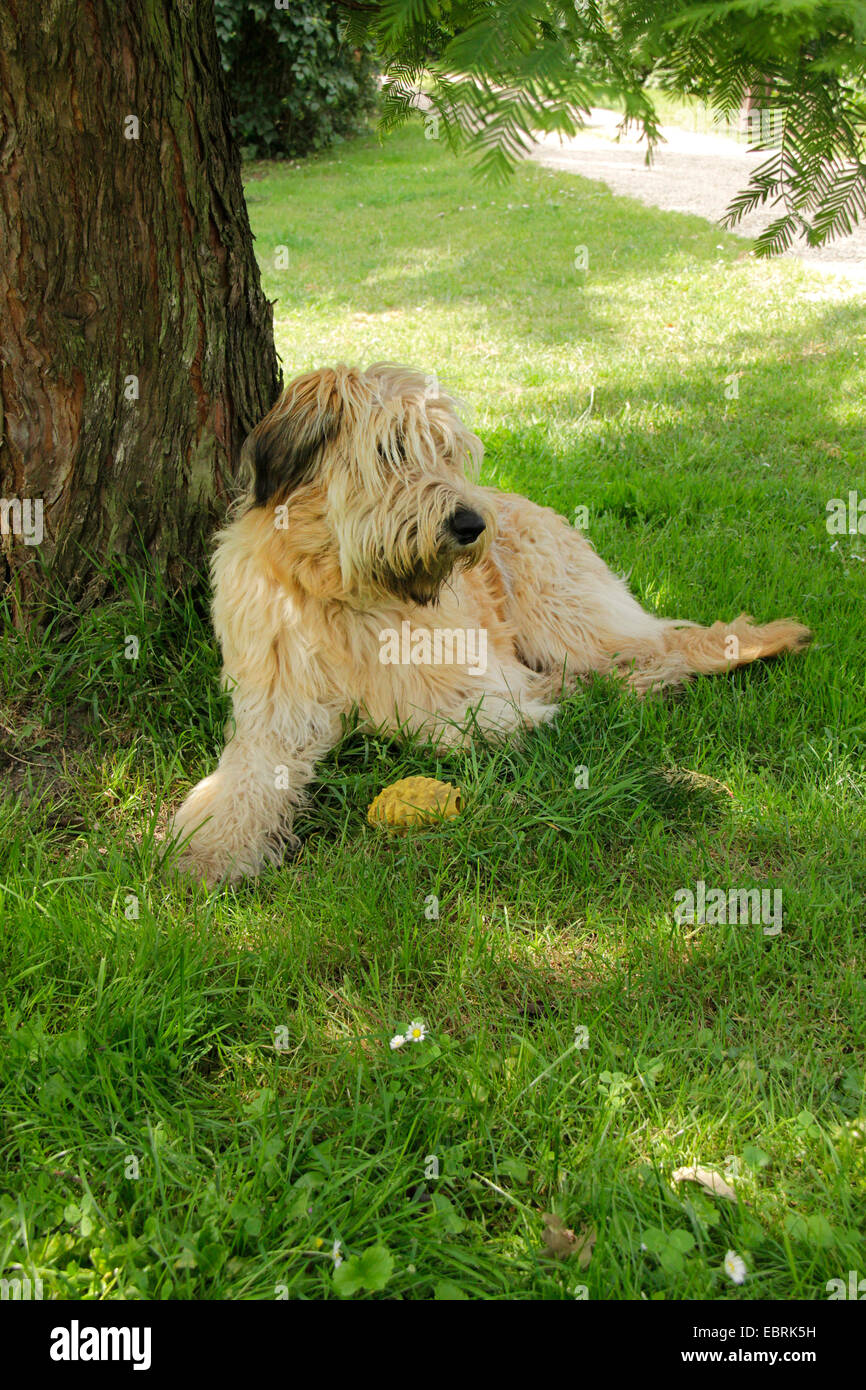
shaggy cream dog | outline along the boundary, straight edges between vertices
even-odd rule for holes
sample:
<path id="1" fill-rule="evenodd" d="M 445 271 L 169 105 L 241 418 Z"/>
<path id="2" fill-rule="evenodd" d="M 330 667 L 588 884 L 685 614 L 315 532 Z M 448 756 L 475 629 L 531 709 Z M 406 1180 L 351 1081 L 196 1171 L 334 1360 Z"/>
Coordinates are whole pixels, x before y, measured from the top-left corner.
<path id="1" fill-rule="evenodd" d="M 250 874 L 281 859 L 292 837 L 290 823 L 316 765 L 341 735 L 342 718 L 356 710 L 368 727 L 418 731 L 448 743 L 465 740 L 467 722 L 498 736 L 554 718 L 558 694 L 591 672 L 614 673 L 638 694 L 681 683 L 692 674 L 719 672 L 808 643 L 809 630 L 787 619 L 755 627 L 747 616 L 708 627 L 647 614 L 576 529 L 551 510 L 473 482 L 483 449 L 433 378 L 393 365 L 375 365 L 365 372 L 347 366 L 313 372 L 293 380 L 244 446 L 255 473 L 254 493 L 219 537 L 212 567 L 214 623 L 233 700 L 234 728 L 215 772 L 196 785 L 177 814 L 171 832 L 181 840 L 181 866 L 210 882 Z"/>

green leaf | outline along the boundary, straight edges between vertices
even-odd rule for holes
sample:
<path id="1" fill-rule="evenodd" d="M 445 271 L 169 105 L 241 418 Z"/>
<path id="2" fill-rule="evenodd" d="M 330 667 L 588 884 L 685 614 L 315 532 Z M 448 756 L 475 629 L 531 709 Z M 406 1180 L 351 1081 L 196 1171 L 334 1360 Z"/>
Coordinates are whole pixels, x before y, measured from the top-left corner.
<path id="1" fill-rule="evenodd" d="M 694 1247 L 695 1243 L 695 1239 L 692 1233 L 684 1229 L 676 1229 L 669 1234 L 669 1242 L 672 1247 L 681 1253 L 686 1253 Z"/>
<path id="2" fill-rule="evenodd" d="M 685 1263 L 681 1253 L 671 1246 L 668 1246 L 661 1252 L 659 1257 L 662 1268 L 667 1272 L 673 1274 L 679 1274 L 685 1269 Z"/>
<path id="3" fill-rule="evenodd" d="M 451 1281 L 447 1280 L 439 1280 L 434 1287 L 434 1301 L 467 1301 L 467 1296 L 460 1287 Z"/>
<path id="4" fill-rule="evenodd" d="M 749 1144 L 744 1146 L 742 1156 L 745 1163 L 751 1168 L 755 1170 L 759 1170 L 769 1164 L 771 1160 L 768 1154 L 756 1145 Z"/>
<path id="5" fill-rule="evenodd" d="M 349 1297 L 363 1289 L 369 1292 L 380 1292 L 385 1288 L 393 1273 L 394 1267 L 394 1260 L 387 1247 L 380 1245 L 369 1247 L 362 1255 L 349 1257 L 334 1272 L 333 1281 L 337 1292 L 343 1297 Z"/>
<path id="6" fill-rule="evenodd" d="M 520 1159 L 512 1158 L 501 1158 L 498 1163 L 499 1172 L 511 1177 L 517 1182 L 522 1184 L 527 1182 L 529 1175 L 529 1170 L 527 1164 Z"/>
<path id="7" fill-rule="evenodd" d="M 433 1194 L 432 1198 L 433 1216 L 433 1223 L 438 1230 L 448 1234 L 460 1234 L 466 1225 L 448 1198 L 440 1194 Z"/>

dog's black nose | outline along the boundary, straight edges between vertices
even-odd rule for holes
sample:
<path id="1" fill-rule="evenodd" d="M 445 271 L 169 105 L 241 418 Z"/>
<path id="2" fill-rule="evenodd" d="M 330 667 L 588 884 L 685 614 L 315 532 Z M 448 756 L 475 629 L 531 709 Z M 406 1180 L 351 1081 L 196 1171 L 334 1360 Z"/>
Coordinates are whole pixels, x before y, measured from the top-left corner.
<path id="1" fill-rule="evenodd" d="M 486 523 L 480 515 L 471 509 L 460 507 L 450 518 L 448 524 L 450 531 L 460 544 L 467 546 L 475 542 L 480 535 L 486 528 Z"/>

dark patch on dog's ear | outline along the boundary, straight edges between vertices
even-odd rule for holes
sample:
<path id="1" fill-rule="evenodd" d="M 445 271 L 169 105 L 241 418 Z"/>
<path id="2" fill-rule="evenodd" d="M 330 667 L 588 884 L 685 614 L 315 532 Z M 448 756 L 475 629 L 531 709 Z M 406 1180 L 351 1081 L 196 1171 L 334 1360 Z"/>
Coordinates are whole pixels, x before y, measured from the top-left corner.
<path id="1" fill-rule="evenodd" d="M 285 404 L 282 399 L 249 435 L 242 449 L 242 461 L 254 472 L 254 497 L 256 507 L 282 501 L 300 485 L 311 480 L 316 470 L 322 450 L 336 436 L 339 426 L 339 412 L 334 401 L 323 411 L 302 401 Z"/>

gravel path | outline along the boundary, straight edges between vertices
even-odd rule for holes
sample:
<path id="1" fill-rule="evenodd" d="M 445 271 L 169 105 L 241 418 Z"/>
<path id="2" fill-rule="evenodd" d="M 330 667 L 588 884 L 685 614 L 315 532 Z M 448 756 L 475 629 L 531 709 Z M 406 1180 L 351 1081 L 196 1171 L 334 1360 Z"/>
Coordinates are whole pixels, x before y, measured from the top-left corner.
<path id="1" fill-rule="evenodd" d="M 733 139 L 721 135 L 693 133 L 673 127 L 662 127 L 666 143 L 658 146 L 651 167 L 644 164 L 645 148 L 631 132 L 616 143 L 616 128 L 621 117 L 615 112 L 593 107 L 585 127 L 574 138 L 560 141 L 557 136 L 545 136 L 536 144 L 531 157 L 543 165 L 604 182 L 615 194 L 631 196 L 650 206 L 696 215 L 718 223 L 733 195 L 747 185 L 751 171 L 770 156 L 765 152 L 754 154 Z M 866 284 L 866 225 L 860 224 L 851 235 L 817 249 L 795 244 L 790 253 L 818 270 Z M 737 225 L 736 234 L 752 237 L 779 215 L 779 208 L 765 208 L 747 216 Z"/>

